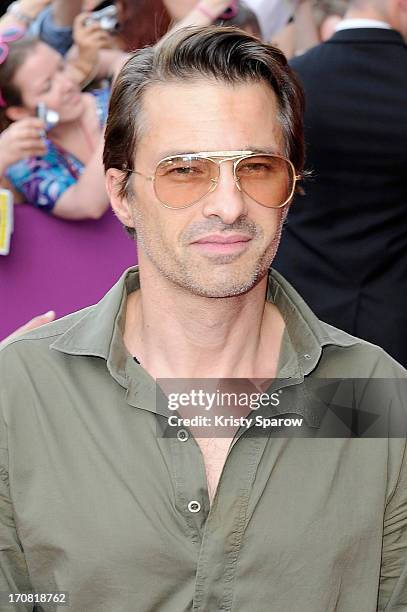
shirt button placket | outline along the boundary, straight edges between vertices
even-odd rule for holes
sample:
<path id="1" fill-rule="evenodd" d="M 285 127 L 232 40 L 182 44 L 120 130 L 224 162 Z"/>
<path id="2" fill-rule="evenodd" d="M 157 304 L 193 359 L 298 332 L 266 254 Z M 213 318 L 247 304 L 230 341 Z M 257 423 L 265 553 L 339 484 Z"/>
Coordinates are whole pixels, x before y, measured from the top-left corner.
<path id="1" fill-rule="evenodd" d="M 186 428 L 180 428 L 174 434 L 171 445 L 172 465 L 174 478 L 177 508 L 184 517 L 188 536 L 197 546 L 198 556 L 202 540 L 205 525 L 210 508 L 209 499 L 207 493 L 207 484 L 205 470 L 202 460 L 201 452 L 190 431 Z"/>

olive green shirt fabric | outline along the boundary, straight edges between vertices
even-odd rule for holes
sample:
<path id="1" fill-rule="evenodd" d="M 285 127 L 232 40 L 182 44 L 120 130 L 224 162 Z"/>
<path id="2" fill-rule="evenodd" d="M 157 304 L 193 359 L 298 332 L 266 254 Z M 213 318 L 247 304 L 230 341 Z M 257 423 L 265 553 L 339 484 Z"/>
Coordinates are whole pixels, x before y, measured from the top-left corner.
<path id="1" fill-rule="evenodd" d="M 155 406 L 155 382 L 125 350 L 122 335 L 127 294 L 139 288 L 138 268 L 131 268 L 98 304 L 47 325 L 10 342 L 0 351 L 0 591 L 69 591 L 71 611 L 82 612 L 342 612 L 407 611 L 407 470 L 404 438 L 278 438 L 248 435 L 240 431 L 229 451 L 213 503 L 209 504 L 204 464 L 199 447 L 191 434 L 185 440 L 157 437 Z M 319 321 L 287 282 L 274 270 L 269 277 L 268 299 L 275 302 L 287 322 L 278 373 L 288 386 L 305 377 L 406 378 L 406 371 L 380 349 Z M 1 611 L 17 609 L 2 603 Z M 33 610 L 32 603 L 18 609 Z"/>

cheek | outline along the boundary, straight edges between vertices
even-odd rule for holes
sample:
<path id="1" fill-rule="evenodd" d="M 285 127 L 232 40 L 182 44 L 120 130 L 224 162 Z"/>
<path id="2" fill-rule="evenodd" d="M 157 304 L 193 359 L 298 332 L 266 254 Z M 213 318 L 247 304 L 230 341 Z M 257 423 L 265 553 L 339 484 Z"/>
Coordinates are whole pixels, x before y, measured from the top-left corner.
<path id="1" fill-rule="evenodd" d="M 173 211 L 162 206 L 155 198 L 151 184 L 147 184 L 145 188 L 138 188 L 137 193 L 134 197 L 133 202 L 130 204 L 132 213 L 133 221 L 136 227 L 138 236 L 142 236 L 145 243 L 160 245 L 161 248 L 166 247 L 174 249 L 179 242 L 179 237 L 191 221 L 190 215 L 186 216 L 186 210 Z"/>
<path id="2" fill-rule="evenodd" d="M 65 103 L 62 95 L 52 97 L 54 98 L 49 102 L 49 106 L 58 112 L 62 121 L 65 120 L 74 120 L 80 118 L 85 111 L 85 107 L 82 99 L 80 99 L 74 104 L 70 102 Z"/>
<path id="3" fill-rule="evenodd" d="M 261 213 L 253 216 L 253 220 L 258 226 L 262 228 L 267 242 L 271 242 L 279 231 L 283 221 L 284 217 L 284 209 L 264 209 Z"/>
<path id="4" fill-rule="evenodd" d="M 184 225 L 182 221 L 177 215 L 177 211 L 168 211 L 164 210 L 157 212 L 154 208 L 144 219 L 144 225 L 148 233 L 148 239 L 150 243 L 153 241 L 158 245 L 161 250 L 176 251 L 180 242 L 179 238 L 184 229 Z"/>
<path id="5" fill-rule="evenodd" d="M 44 96 L 39 96 L 29 94 L 31 95 L 24 95 L 22 98 L 23 105 L 27 111 L 34 115 L 36 113 L 36 109 L 39 102 L 43 101 L 46 105 L 47 103 Z"/>
<path id="6" fill-rule="evenodd" d="M 166 241 L 165 224 L 156 208 L 148 200 L 141 201 L 140 197 L 130 202 L 131 213 L 133 221 L 140 244 L 145 245 L 150 250 L 156 250 L 159 245 L 161 249 Z"/>

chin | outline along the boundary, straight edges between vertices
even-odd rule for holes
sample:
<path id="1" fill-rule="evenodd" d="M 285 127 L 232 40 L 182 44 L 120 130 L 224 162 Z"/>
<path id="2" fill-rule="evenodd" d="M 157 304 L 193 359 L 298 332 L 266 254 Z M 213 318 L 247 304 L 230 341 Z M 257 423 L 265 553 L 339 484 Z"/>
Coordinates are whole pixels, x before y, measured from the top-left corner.
<path id="1" fill-rule="evenodd" d="M 234 297 L 248 293 L 255 286 L 264 278 L 268 271 L 268 265 L 258 264 L 251 269 L 233 269 L 229 266 L 223 270 L 212 270 L 208 273 L 197 274 L 197 269 L 180 269 L 176 275 L 167 274 L 167 278 L 190 293 L 197 296 L 212 298 L 223 298 Z"/>
<path id="2" fill-rule="evenodd" d="M 192 295 L 210 298 L 223 298 L 239 296 L 247 293 L 257 285 L 267 274 L 276 252 L 279 240 L 274 240 L 265 251 L 259 248 L 257 252 L 232 258 L 228 256 L 212 258 L 191 257 L 190 253 L 179 253 L 175 255 L 173 251 L 157 248 L 157 243 L 146 242 L 138 231 L 139 263 L 145 253 L 146 258 L 159 274 L 172 284 Z"/>
<path id="3" fill-rule="evenodd" d="M 219 299 L 236 297 L 247 293 L 254 287 L 253 283 L 249 283 L 237 285 L 224 286 L 226 285 L 209 287 L 207 286 L 203 286 L 198 283 L 189 283 L 188 285 L 184 285 L 183 288 L 188 290 L 189 293 L 201 297 Z"/>

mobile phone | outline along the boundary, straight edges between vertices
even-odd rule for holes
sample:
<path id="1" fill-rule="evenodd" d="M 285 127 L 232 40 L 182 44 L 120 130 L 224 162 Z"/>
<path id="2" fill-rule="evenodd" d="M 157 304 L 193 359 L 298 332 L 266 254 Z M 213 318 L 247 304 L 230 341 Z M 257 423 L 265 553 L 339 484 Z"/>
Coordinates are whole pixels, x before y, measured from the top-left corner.
<path id="1" fill-rule="evenodd" d="M 48 131 L 54 127 L 59 123 L 59 114 L 55 111 L 47 107 L 45 103 L 41 102 L 36 106 L 36 116 L 44 122 L 45 126 L 45 131 Z"/>

